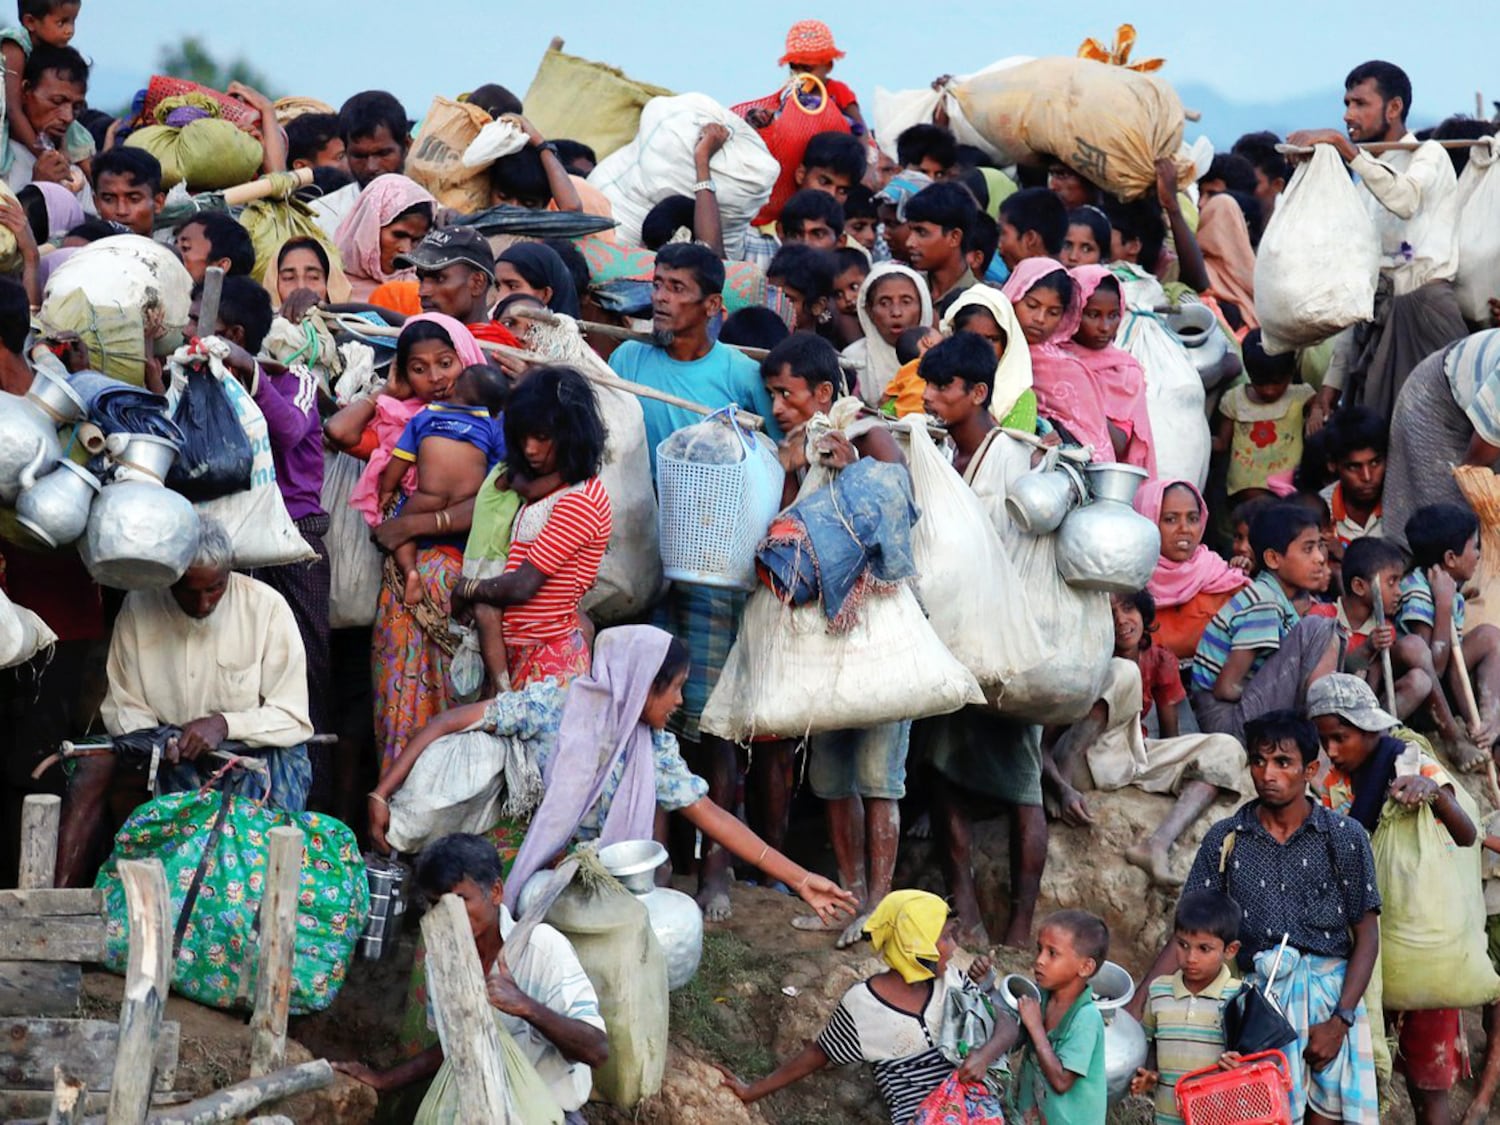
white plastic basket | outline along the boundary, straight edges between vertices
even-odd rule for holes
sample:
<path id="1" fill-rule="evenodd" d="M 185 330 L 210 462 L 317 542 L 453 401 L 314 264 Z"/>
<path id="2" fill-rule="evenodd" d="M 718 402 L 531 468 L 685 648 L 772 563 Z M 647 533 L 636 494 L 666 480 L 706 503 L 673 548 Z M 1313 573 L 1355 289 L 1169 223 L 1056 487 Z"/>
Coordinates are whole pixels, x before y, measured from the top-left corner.
<path id="1" fill-rule="evenodd" d="M 664 440 L 657 449 L 657 480 L 660 542 L 665 577 L 676 582 L 751 591 L 756 583 L 754 564 L 756 551 L 780 507 L 784 473 L 768 440 L 743 429 L 732 406 Z M 681 446 L 682 436 L 705 427 L 724 427 L 737 436 L 742 455 L 735 463 L 707 463 L 668 454 L 667 445 Z"/>

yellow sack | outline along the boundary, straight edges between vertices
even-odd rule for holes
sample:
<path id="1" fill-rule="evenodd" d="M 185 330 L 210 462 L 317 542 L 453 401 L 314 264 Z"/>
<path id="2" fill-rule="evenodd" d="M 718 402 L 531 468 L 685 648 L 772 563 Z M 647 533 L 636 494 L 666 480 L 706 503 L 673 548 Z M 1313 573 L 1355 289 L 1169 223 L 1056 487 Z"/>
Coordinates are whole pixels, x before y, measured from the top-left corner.
<path id="1" fill-rule="evenodd" d="M 1183 139 L 1184 109 L 1172 85 L 1155 76 L 1081 58 L 1045 58 L 1007 65 L 954 82 L 947 91 L 958 103 L 965 120 L 1002 164 L 1026 162 L 1040 155 L 1053 155 L 1094 183 L 1127 200 L 1142 197 L 1155 188 L 1155 159 L 1176 156 Z"/>
<path id="2" fill-rule="evenodd" d="M 443 205 L 466 214 L 482 210 L 490 205 L 490 188 L 487 168 L 476 169 L 466 166 L 462 159 L 464 152 L 491 118 L 487 112 L 477 106 L 436 96 L 429 108 L 407 158 L 404 174 L 428 190 Z"/>
<path id="3" fill-rule="evenodd" d="M 155 156 L 162 167 L 164 191 L 184 181 L 190 191 L 213 191 L 235 186 L 256 178 L 264 159 L 263 149 L 256 139 L 230 122 L 219 118 L 200 118 L 181 128 L 159 125 L 137 129 L 127 139 L 125 145 L 143 149 Z"/>
<path id="4" fill-rule="evenodd" d="M 263 199 L 248 204 L 237 218 L 249 234 L 255 251 L 255 263 L 250 276 L 257 279 L 266 279 L 281 248 L 289 239 L 308 237 L 316 239 L 328 253 L 331 263 L 339 263 L 339 256 L 327 235 L 317 223 L 310 209 L 298 199 Z"/>
<path id="5" fill-rule="evenodd" d="M 655 96 L 670 96 L 673 91 L 636 81 L 613 67 L 549 48 L 523 100 L 527 118 L 545 137 L 573 139 L 591 147 L 600 160 L 635 140 L 642 108 Z"/>
<path id="6" fill-rule="evenodd" d="M 1500 979 L 1488 958 L 1479 846 L 1456 848 L 1428 805 L 1410 809 L 1388 800 L 1372 838 L 1377 884 L 1383 904 L 1379 919 L 1384 1009 L 1388 1012 L 1481 1007 L 1500 997 Z M 1476 805 L 1461 786 L 1453 787 L 1460 806 L 1476 825 L 1481 822 Z"/>

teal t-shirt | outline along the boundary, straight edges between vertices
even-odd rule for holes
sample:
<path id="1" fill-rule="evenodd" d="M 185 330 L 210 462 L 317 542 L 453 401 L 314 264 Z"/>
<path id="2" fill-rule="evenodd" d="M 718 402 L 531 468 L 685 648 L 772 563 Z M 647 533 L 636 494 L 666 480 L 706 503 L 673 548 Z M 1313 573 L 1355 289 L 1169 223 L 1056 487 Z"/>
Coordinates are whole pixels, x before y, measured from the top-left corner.
<path id="1" fill-rule="evenodd" d="M 1029 1111 L 1039 1111 L 1049 1125 L 1100 1125 L 1107 1117 L 1107 1096 L 1104 1047 L 1104 1024 L 1091 990 L 1086 987 L 1047 1038 L 1064 1069 L 1077 1076 L 1067 1093 L 1056 1093 L 1043 1075 L 1034 1050 L 1028 1047 L 1024 1053 L 1015 1104 L 1025 1121 Z M 1044 992 L 1043 1005 L 1044 1018 L 1052 995 Z"/>

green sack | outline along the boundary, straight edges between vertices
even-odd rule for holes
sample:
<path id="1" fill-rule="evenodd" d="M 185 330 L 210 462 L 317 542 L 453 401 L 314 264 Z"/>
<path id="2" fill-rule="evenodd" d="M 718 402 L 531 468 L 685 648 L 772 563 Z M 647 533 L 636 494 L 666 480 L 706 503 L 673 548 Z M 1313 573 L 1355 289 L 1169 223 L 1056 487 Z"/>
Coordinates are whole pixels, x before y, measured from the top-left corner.
<path id="1" fill-rule="evenodd" d="M 117 835 L 113 852 L 96 879 L 96 889 L 103 890 L 107 923 L 105 966 L 123 974 L 128 956 L 128 915 L 117 865 L 120 860 L 156 858 L 162 862 L 172 900 L 171 916 L 176 924 L 206 848 L 212 848 L 174 964 L 172 989 L 194 1001 L 220 1008 L 251 1007 L 258 960 L 257 920 L 268 861 L 268 830 L 285 825 L 304 832 L 304 853 L 292 970 L 291 1014 L 299 1015 L 328 1008 L 338 994 L 369 913 L 368 880 L 355 836 L 342 822 L 317 813 L 292 813 L 262 806 L 253 800 L 212 791 L 191 791 L 165 795 L 139 806 Z M 227 804 L 218 832 L 212 828 L 226 799 Z"/>
<path id="2" fill-rule="evenodd" d="M 654 97 L 671 95 L 670 90 L 634 80 L 616 68 L 549 48 L 523 99 L 527 119 L 546 137 L 569 137 L 591 146 L 600 160 L 635 139 L 642 109 Z"/>
<path id="3" fill-rule="evenodd" d="M 1383 903 L 1379 918 L 1384 1010 L 1388 1012 L 1481 1007 L 1500 997 L 1500 979 L 1488 958 L 1479 846 L 1456 848 L 1428 805 L 1410 809 L 1388 800 L 1372 838 L 1377 884 Z M 1476 825 L 1481 821 L 1475 805 L 1461 785 L 1453 787 L 1460 806 Z"/>
<path id="4" fill-rule="evenodd" d="M 181 128 L 159 125 L 149 126 L 133 131 L 125 142 L 126 146 L 141 148 L 154 155 L 162 166 L 162 186 L 165 191 L 184 181 L 190 192 L 221 190 L 250 181 L 258 177 L 264 157 L 260 142 L 230 122 L 219 118 L 200 118 Z"/>
<path id="5" fill-rule="evenodd" d="M 162 169 L 161 190 L 165 191 L 183 181 L 183 174 L 178 158 L 178 135 L 181 130 L 163 125 L 152 125 L 133 130 L 124 142 L 125 147 L 141 148 L 157 159 Z"/>

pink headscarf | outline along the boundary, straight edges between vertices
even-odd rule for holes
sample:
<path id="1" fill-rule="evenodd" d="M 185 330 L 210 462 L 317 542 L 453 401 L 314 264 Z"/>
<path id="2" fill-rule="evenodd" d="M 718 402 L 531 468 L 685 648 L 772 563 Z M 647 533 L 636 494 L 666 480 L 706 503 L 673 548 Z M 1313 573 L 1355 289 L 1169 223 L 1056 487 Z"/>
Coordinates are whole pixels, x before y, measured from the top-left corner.
<path id="1" fill-rule="evenodd" d="M 454 318 L 440 313 L 433 312 L 407 317 L 403 326 L 403 334 L 411 325 L 424 322 L 432 323 L 443 329 L 451 339 L 454 349 L 465 366 L 483 365 L 488 362 L 485 353 L 469 329 Z"/>
<path id="2" fill-rule="evenodd" d="M 1060 346 L 1060 341 L 1069 341 L 1081 321 L 1081 305 L 1075 285 L 1073 297 L 1065 310 L 1058 327 L 1047 340 L 1030 346 L 1034 390 L 1040 413 L 1061 423 L 1075 439 L 1093 447 L 1093 460 L 1108 462 L 1115 460 L 1102 398 L 1089 369 Z M 1058 271 L 1067 273 L 1066 268 L 1052 258 L 1028 258 L 1019 263 L 1001 290 L 1014 306 L 1045 276 Z"/>
<path id="3" fill-rule="evenodd" d="M 1235 591 L 1250 582 L 1249 576 L 1229 564 L 1201 542 L 1189 559 L 1178 563 L 1161 556 L 1147 587 L 1159 607 L 1172 607 L 1185 604 L 1201 593 L 1217 594 Z M 1169 488 L 1186 486 L 1197 500 L 1200 512 L 1206 513 L 1206 505 L 1199 490 L 1188 481 L 1152 479 L 1140 487 L 1134 499 L 1134 509 L 1154 524 L 1159 521 L 1165 491 Z"/>
<path id="4" fill-rule="evenodd" d="M 1122 349 L 1112 344 L 1099 350 L 1086 347 L 1070 338 L 1061 348 L 1081 362 L 1092 374 L 1108 421 L 1127 435 L 1127 445 L 1124 462 L 1145 468 L 1153 478 L 1156 474 L 1154 444 L 1146 401 L 1145 375 L 1138 361 Z M 1106 278 L 1113 279 L 1113 273 L 1099 264 L 1073 268 L 1070 273 L 1075 282 L 1081 322 L 1083 308 Z"/>
<path id="5" fill-rule="evenodd" d="M 388 173 L 377 177 L 368 184 L 335 232 L 335 245 L 357 300 L 364 300 L 378 285 L 394 280 L 412 280 L 415 276 L 415 270 L 400 270 L 387 274 L 381 269 L 380 231 L 404 212 L 419 204 L 435 204 L 434 198 L 427 190 L 402 174 Z"/>

